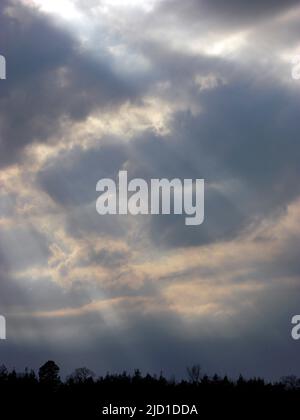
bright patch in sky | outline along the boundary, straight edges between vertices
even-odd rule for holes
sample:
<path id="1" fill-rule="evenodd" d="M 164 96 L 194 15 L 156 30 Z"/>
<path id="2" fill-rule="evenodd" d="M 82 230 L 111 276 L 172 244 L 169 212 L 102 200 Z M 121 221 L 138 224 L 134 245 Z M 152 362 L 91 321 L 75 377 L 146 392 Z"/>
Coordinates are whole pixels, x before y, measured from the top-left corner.
<path id="1" fill-rule="evenodd" d="M 60 16 L 66 19 L 70 20 L 79 18 L 81 14 L 74 4 L 73 0 L 30 0 L 35 4 L 39 6 L 42 10 L 48 13 L 52 13 Z M 108 10 L 111 8 L 138 8 L 142 9 L 147 12 L 152 10 L 156 3 L 162 0 L 104 0 L 99 2 L 99 7 L 104 10 Z M 97 7 L 93 6 L 97 9 Z"/>
<path id="2" fill-rule="evenodd" d="M 64 18 L 70 20 L 77 19 L 80 17 L 80 13 L 76 7 L 74 5 L 72 1 L 68 0 L 32 0 L 32 2 L 41 8 L 44 12 L 51 13 L 59 15 Z"/>
<path id="3" fill-rule="evenodd" d="M 138 7 L 143 9 L 147 11 L 151 11 L 154 6 L 156 2 L 157 3 L 161 0 L 104 0 L 102 3 L 109 7 L 109 6 L 124 7 Z"/>

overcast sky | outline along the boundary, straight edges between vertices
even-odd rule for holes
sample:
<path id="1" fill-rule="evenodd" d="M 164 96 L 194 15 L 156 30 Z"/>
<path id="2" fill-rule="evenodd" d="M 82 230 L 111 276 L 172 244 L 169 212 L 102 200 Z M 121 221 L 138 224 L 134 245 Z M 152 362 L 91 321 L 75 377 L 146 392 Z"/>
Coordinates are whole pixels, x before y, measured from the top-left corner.
<path id="1" fill-rule="evenodd" d="M 7 340 L 0 342 L 0 361 L 18 369 L 28 366 L 36 368 L 49 359 L 53 359 L 67 372 L 78 366 L 87 366 L 99 373 L 135 368 L 158 373 L 161 369 L 168 375 L 184 376 L 186 366 L 199 362 L 207 373 L 258 375 L 273 379 L 292 373 L 300 375 L 300 343 L 291 339 L 291 316 L 300 313 L 300 142 L 300 80 L 292 79 L 292 60 L 300 51 L 300 1 L 192 0 L 2 0 L 0 8 L 0 51 L 7 59 L 7 80 L 0 80 L 0 311 L 7 319 Z M 103 177 L 116 178 L 119 170 L 127 170 L 130 178 L 205 178 L 205 222 L 199 226 L 184 226 L 184 216 L 100 216 L 96 211 L 96 182 Z"/>

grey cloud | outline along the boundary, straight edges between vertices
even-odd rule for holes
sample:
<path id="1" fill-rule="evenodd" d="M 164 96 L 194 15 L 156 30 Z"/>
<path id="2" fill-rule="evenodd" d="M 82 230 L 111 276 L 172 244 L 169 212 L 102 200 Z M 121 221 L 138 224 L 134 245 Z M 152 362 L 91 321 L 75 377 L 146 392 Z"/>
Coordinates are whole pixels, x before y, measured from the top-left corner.
<path id="1" fill-rule="evenodd" d="M 67 234 L 75 238 L 82 239 L 86 238 L 89 235 L 96 235 L 106 237 L 106 236 L 115 238 L 124 237 L 128 234 L 128 221 L 127 216 L 111 215 L 106 215 L 102 217 L 96 211 L 95 201 L 89 205 L 76 208 L 69 211 L 65 212 L 64 216 L 65 228 Z"/>
<path id="2" fill-rule="evenodd" d="M 15 316 L 19 313 L 27 313 L 41 311 L 50 311 L 69 308 L 75 308 L 83 305 L 89 303 L 91 299 L 87 290 L 79 283 L 74 283 L 69 290 L 59 285 L 48 278 L 41 278 L 35 281 L 25 277 L 15 278 L 9 272 L 1 271 L 0 294 L 0 299 L 1 313 L 10 316 Z"/>
<path id="3" fill-rule="evenodd" d="M 282 298 L 282 287 L 271 295 L 262 294 L 261 299 L 255 310 L 244 311 L 241 315 L 240 322 L 231 322 L 230 332 L 223 330 L 227 323 L 219 320 L 218 325 L 209 320 L 186 323 L 174 314 L 160 313 L 149 316 L 133 311 L 131 315 L 127 314 L 121 327 L 107 325 L 104 318 L 99 314 L 92 313 L 77 317 L 51 318 L 37 321 L 35 328 L 39 341 L 31 341 L 30 347 L 26 341 L 22 344 L 22 354 L 17 357 L 17 347 L 12 345 L 17 335 L 34 323 L 25 319 L 9 319 L 11 327 L 11 340 L 5 343 L 1 360 L 9 366 L 17 361 L 16 368 L 22 368 L 29 360 L 33 360 L 33 367 L 36 368 L 51 355 L 63 368 L 63 375 L 79 364 L 86 364 L 99 374 L 104 374 L 109 370 L 113 371 L 132 370 L 137 367 L 143 370 L 159 373 L 162 368 L 167 375 L 175 374 L 178 378 L 186 375 L 186 367 L 196 362 L 200 363 L 204 371 L 209 374 L 216 372 L 236 377 L 240 374 L 264 376 L 270 379 L 277 379 L 281 376 L 292 372 L 299 374 L 294 362 L 297 357 L 297 347 L 290 337 L 290 316 L 298 302 L 295 295 L 289 292 Z M 283 354 L 290 354 L 287 358 L 282 357 Z M 72 352 L 68 351 L 72 345 Z"/>
<path id="4" fill-rule="evenodd" d="M 50 253 L 49 250 L 49 240 L 44 234 L 32 226 L 18 226 L 10 228 L 1 228 L 0 253 L 4 268 L 5 267 L 9 270 L 20 270 L 46 263 Z"/>
<path id="5" fill-rule="evenodd" d="M 146 137 L 136 144 L 135 156 L 138 156 L 135 175 L 140 172 L 148 177 L 187 178 L 205 178 L 207 183 L 206 216 L 204 223 L 199 229 L 188 229 L 183 226 L 183 217 L 153 217 L 152 235 L 159 243 L 168 237 L 167 244 L 194 244 L 229 238 L 243 231 L 246 226 L 285 210 L 287 205 L 300 194 L 298 181 L 300 150 L 295 140 L 299 131 L 299 120 L 296 115 L 299 108 L 299 97 L 296 92 L 287 91 L 273 81 L 249 85 L 249 78 L 244 76 L 238 81 L 203 94 L 201 99 L 205 110 L 196 117 L 187 112 L 181 112 L 174 116 L 171 139 L 162 139 L 158 142 Z M 221 191 L 209 187 L 212 183 L 220 183 Z"/>
<path id="6" fill-rule="evenodd" d="M 59 204 L 67 207 L 94 203 L 96 199 L 95 188 L 97 180 L 103 177 L 114 177 L 126 161 L 130 177 L 155 178 L 202 178 L 206 179 L 205 220 L 204 224 L 197 228 L 185 228 L 184 217 L 153 216 L 149 233 L 155 243 L 175 246 L 204 244 L 218 240 L 228 240 L 242 233 L 246 227 L 263 219 L 266 215 L 271 216 L 285 210 L 287 204 L 297 197 L 300 191 L 297 183 L 299 168 L 300 149 L 295 141 L 300 127 L 296 112 L 299 108 L 299 97 L 296 92 L 287 90 L 273 79 L 268 81 L 257 79 L 253 83 L 253 74 L 242 72 L 233 67 L 235 78 L 225 86 L 221 85 L 209 91 L 190 93 L 203 107 L 203 111 L 196 116 L 187 111 L 177 112 L 173 117 L 170 135 L 162 136 L 147 131 L 126 145 L 120 140 L 114 139 L 113 144 L 82 153 L 79 148 L 63 156 L 54 163 L 43 169 L 38 175 L 38 181 L 43 189 Z M 90 227 L 97 229 L 97 214 L 91 206 L 91 212 L 86 221 L 77 223 L 83 232 L 88 219 Z M 116 228 L 108 216 L 101 220 L 101 230 L 106 226 Z M 184 79 L 180 87 L 185 88 Z M 214 187 L 215 183 L 220 185 L 219 189 Z"/>
<path id="7" fill-rule="evenodd" d="M 60 157 L 53 162 L 51 162 L 37 174 L 37 181 L 41 188 L 58 204 L 64 206 L 76 206 L 89 203 L 96 200 L 96 185 L 99 179 L 105 177 L 114 178 L 120 168 L 127 159 L 127 152 L 126 147 L 120 143 L 104 145 L 98 148 L 91 148 L 85 151 L 81 147 L 77 147 L 68 152 L 63 153 Z"/>
<path id="8" fill-rule="evenodd" d="M 86 265 L 95 264 L 109 268 L 116 269 L 125 265 L 128 263 L 130 256 L 130 251 L 118 251 L 120 250 L 115 251 L 108 249 L 104 248 L 99 251 L 95 251 L 94 249 L 89 249 L 87 257 L 84 261 L 80 262 L 79 261 L 79 265 Z"/>
<path id="9" fill-rule="evenodd" d="M 25 146 L 34 142 L 46 142 L 55 135 L 61 135 L 63 117 L 73 120 L 82 120 L 93 110 L 98 108 L 105 109 L 110 109 L 119 105 L 125 101 L 134 99 L 137 93 L 132 84 L 125 84 L 124 80 L 120 80 L 112 69 L 108 55 L 104 50 L 97 57 L 91 57 L 70 34 L 56 25 L 47 17 L 34 10 L 30 10 L 19 3 L 12 6 L 15 11 L 13 16 L 4 13 L 7 2 L 1 5 L 1 26 L 5 34 L 1 52 L 6 56 L 8 67 L 8 77 L 5 82 L 0 101 L 1 165 L 7 165 L 17 160 Z"/>
<path id="10" fill-rule="evenodd" d="M 104 217 L 100 217 L 96 210 L 96 200 L 99 193 L 96 192 L 96 185 L 99 179 L 106 177 L 115 179 L 118 172 L 128 157 L 128 152 L 125 145 L 120 142 L 116 142 L 115 140 L 110 144 L 84 151 L 79 147 L 74 148 L 71 152 L 64 153 L 57 159 L 53 162 L 51 162 L 36 175 L 36 181 L 39 187 L 43 189 L 64 211 L 65 228 L 68 234 L 75 238 L 85 237 L 90 234 L 106 235 L 114 237 L 125 236 L 127 229 L 126 216 L 122 216 L 108 215 Z"/>
<path id="11" fill-rule="evenodd" d="M 255 25 L 260 22 L 273 16 L 288 10 L 293 7 L 298 6 L 298 0 L 290 0 L 283 2 L 279 0 L 252 1 L 242 0 L 218 0 L 214 1 L 204 0 L 192 0 L 187 2 L 183 2 L 179 0 L 170 0 L 166 1 L 162 1 L 157 11 L 158 15 L 169 16 L 175 16 L 186 24 L 192 24 L 196 26 L 201 30 L 201 28 L 210 29 L 216 32 L 224 30 L 228 30 L 237 29 L 250 24 Z"/>

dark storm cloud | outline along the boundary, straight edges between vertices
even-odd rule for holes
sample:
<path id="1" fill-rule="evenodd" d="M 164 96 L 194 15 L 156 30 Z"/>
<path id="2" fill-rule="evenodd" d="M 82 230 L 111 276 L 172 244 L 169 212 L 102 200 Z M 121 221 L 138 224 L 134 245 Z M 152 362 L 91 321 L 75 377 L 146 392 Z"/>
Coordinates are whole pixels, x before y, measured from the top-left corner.
<path id="1" fill-rule="evenodd" d="M 85 237 L 90 234 L 107 235 L 114 237 L 123 236 L 126 232 L 126 224 L 124 224 L 124 216 L 107 215 L 104 219 L 100 217 L 96 211 L 95 203 L 97 198 L 96 185 L 99 179 L 104 178 L 111 178 L 115 179 L 119 170 L 127 159 L 128 153 L 126 146 L 118 141 L 116 144 L 116 139 L 112 139 L 112 144 L 103 145 L 99 148 L 94 148 L 83 151 L 80 147 L 76 147 L 70 152 L 63 153 L 59 158 L 52 162 L 37 174 L 37 183 L 52 199 L 55 203 L 64 208 L 65 229 L 69 235 L 76 238 Z"/>
<path id="2" fill-rule="evenodd" d="M 169 50 L 160 45 L 145 42 L 138 46 L 150 58 L 153 65 L 153 82 L 168 80 L 170 88 L 160 93 L 167 101 L 183 101 L 186 97 L 190 103 L 203 105 L 203 112 L 196 116 L 187 111 L 179 112 L 173 116 L 172 135 L 163 137 L 157 136 L 148 131 L 131 144 L 125 145 L 115 139 L 113 146 L 85 152 L 76 149 L 42 170 L 37 176 L 41 187 L 59 204 L 65 206 L 76 206 L 91 203 L 95 200 L 94 186 L 101 177 L 113 177 L 127 159 L 132 176 L 148 178 L 155 177 L 205 178 L 207 183 L 206 198 L 206 219 L 201 228 L 185 228 L 183 217 L 153 217 L 150 235 L 154 241 L 172 246 L 206 244 L 218 240 L 232 239 L 252 223 L 269 214 L 284 210 L 286 206 L 300 192 L 297 183 L 299 154 L 300 150 L 295 141 L 299 127 L 297 112 L 299 108 L 299 94 L 285 90 L 265 68 L 259 66 L 244 69 L 223 59 L 190 55 Z M 195 16 L 194 9 L 210 9 L 209 15 L 224 16 L 234 9 L 240 23 L 257 13 L 269 16 L 291 7 L 293 2 L 284 5 L 280 2 L 249 3 L 241 2 L 238 7 L 235 1 L 213 5 L 203 2 L 178 3 L 174 1 L 170 13 L 178 12 L 180 16 Z M 106 217 L 104 222 L 86 208 L 76 210 L 67 218 L 70 232 L 80 229 L 82 233 L 102 227 L 106 233 L 117 226 Z M 228 82 L 206 91 L 198 91 L 193 80 L 197 74 L 204 76 L 212 73 L 218 78 L 224 77 Z M 225 183 L 225 191 L 210 187 L 214 182 Z M 163 2 L 158 9 L 166 7 L 169 2 Z M 220 14 L 213 12 L 214 8 L 218 9 Z"/>
<path id="3" fill-rule="evenodd" d="M 289 0 L 285 1 L 277 0 L 257 0 L 253 1 L 241 0 L 217 0 L 213 1 L 207 0 L 192 0 L 184 2 L 179 0 L 168 0 L 161 2 L 157 10 L 157 14 L 175 16 L 186 24 L 190 23 L 195 25 L 199 25 L 198 29 L 213 29 L 217 32 L 220 30 L 229 30 L 236 29 L 250 25 L 256 24 L 273 16 L 288 10 L 300 3 L 296 0 Z"/>
<path id="4" fill-rule="evenodd" d="M 75 283 L 68 289 L 59 285 L 48 278 L 40 278 L 37 282 L 26 277 L 14 278 L 9 272 L 2 270 L 0 274 L 0 301 L 1 313 L 8 315 L 17 315 L 18 313 L 65 309 L 66 308 L 75 308 L 88 303 L 91 301 L 87 290 L 79 282 Z"/>
<path id="5" fill-rule="evenodd" d="M 44 168 L 37 175 L 37 181 L 43 189 L 58 204 L 64 206 L 76 206 L 89 203 L 95 200 L 96 185 L 99 179 L 104 177 L 115 178 L 116 174 L 127 158 L 127 151 L 125 146 L 120 143 L 115 144 L 104 145 L 99 148 L 92 148 L 85 151 L 80 147 L 76 147 L 70 152 L 64 153 L 54 161 Z"/>
<path id="6" fill-rule="evenodd" d="M 76 206 L 96 202 L 95 186 L 98 179 L 105 177 L 114 178 L 126 161 L 130 177 L 144 178 L 149 181 L 153 178 L 204 178 L 206 182 L 205 217 L 204 224 L 197 228 L 186 228 L 183 216 L 153 216 L 149 234 L 155 242 L 173 246 L 184 246 L 202 244 L 234 238 L 252 223 L 285 210 L 288 203 L 297 197 L 300 192 L 298 181 L 299 171 L 300 147 L 296 140 L 300 125 L 297 115 L 300 104 L 299 95 L 295 92 L 287 90 L 273 78 L 253 81 L 253 73 L 238 72 L 237 66 L 231 65 L 235 79 L 208 91 L 190 93 L 192 101 L 203 103 L 203 111 L 196 116 L 187 111 L 176 113 L 173 117 L 170 135 L 160 136 L 148 131 L 126 144 L 115 138 L 113 144 L 82 152 L 79 147 L 67 153 L 44 169 L 38 175 L 38 181 L 44 190 L 59 204 L 65 206 Z M 92 223 L 92 231 L 100 222 L 100 218 L 95 213 L 88 216 L 85 209 L 85 221 L 74 223 L 84 231 L 84 225 Z M 106 225 L 108 231 L 117 226 L 109 221 L 109 216 L 101 219 L 101 226 Z M 189 88 L 189 82 L 183 76 L 180 89 Z"/>
<path id="7" fill-rule="evenodd" d="M 279 286 L 271 295 L 271 289 L 262 294 L 254 310 L 252 306 L 238 322 L 219 319 L 217 323 L 208 319 L 190 323 L 173 314 L 161 312 L 153 315 L 133 311 L 130 316 L 126 310 L 126 322 L 119 326 L 110 327 L 101 315 L 93 312 L 76 317 L 50 318 L 35 320 L 23 318 L 8 318 L 11 330 L 9 339 L 2 347 L 2 362 L 20 369 L 30 361 L 35 369 L 51 357 L 62 366 L 65 375 L 79 365 L 87 365 L 98 374 L 105 374 L 108 370 L 119 373 L 125 369 L 131 371 L 138 367 L 144 372 L 159 373 L 162 369 L 167 376 L 174 374 L 180 378 L 186 376 L 186 367 L 199 362 L 204 372 L 210 375 L 216 372 L 236 377 L 241 373 L 247 376 L 259 375 L 273 380 L 290 373 L 300 374 L 299 369 L 296 364 L 298 348 L 290 337 L 290 316 L 297 308 L 299 287 L 289 291 Z M 22 331 L 34 327 L 38 340 L 32 339 L 29 344 L 22 336 Z M 13 345 L 16 339 L 22 343 L 22 352 L 18 353 L 18 346 Z M 122 308 L 115 313 L 122 316 Z M 231 334 L 225 333 L 224 328 L 229 329 Z"/>
<path id="8" fill-rule="evenodd" d="M 208 186 L 206 190 L 205 201 L 205 219 L 204 224 L 188 230 L 185 224 L 185 215 L 160 216 L 152 217 L 149 230 L 149 234 L 155 244 L 171 247 L 180 247 L 205 245 L 219 241 L 223 241 L 232 240 L 241 233 L 252 219 L 239 208 L 234 201 L 237 197 L 232 197 L 232 201 L 224 194 L 214 191 L 210 191 Z"/>
<path id="9" fill-rule="evenodd" d="M 107 53 L 99 47 L 98 58 L 90 56 L 70 34 L 59 27 L 51 20 L 33 9 L 29 9 L 18 3 L 12 3 L 10 14 L 5 10 L 8 3 L 1 3 L 0 26 L 5 35 L 1 43 L 1 53 L 6 56 L 8 79 L 1 85 L 0 112 L 0 132 L 1 136 L 0 153 L 0 162 L 3 167 L 17 160 L 25 146 L 34 142 L 47 142 L 53 135 L 59 136 L 63 118 L 69 118 L 74 121 L 82 120 L 93 110 L 99 108 L 108 110 L 127 100 L 133 99 L 136 93 L 133 86 L 120 80 L 112 69 Z"/>
<path id="10" fill-rule="evenodd" d="M 207 184 L 205 204 L 206 212 L 204 224 L 199 228 L 185 228 L 183 217 L 153 217 L 153 221 L 151 234 L 159 242 L 165 242 L 171 245 L 182 245 L 207 243 L 211 241 L 229 239 L 242 231 L 246 226 L 267 216 L 275 215 L 286 209 L 287 204 L 300 194 L 298 179 L 300 175 L 299 170 L 300 147 L 296 140 L 300 125 L 297 117 L 300 101 L 297 91 L 287 91 L 273 80 L 248 84 L 252 78 L 244 75 L 238 81 L 203 93 L 199 99 L 204 103 L 204 111 L 195 117 L 189 113 L 180 112 L 176 115 L 172 129 L 172 139 L 155 141 L 150 137 L 136 143 L 135 161 L 139 162 L 135 171 L 135 176 L 140 173 L 147 177 L 188 178 L 205 178 Z M 212 183 L 220 183 L 221 191 L 213 187 Z"/>

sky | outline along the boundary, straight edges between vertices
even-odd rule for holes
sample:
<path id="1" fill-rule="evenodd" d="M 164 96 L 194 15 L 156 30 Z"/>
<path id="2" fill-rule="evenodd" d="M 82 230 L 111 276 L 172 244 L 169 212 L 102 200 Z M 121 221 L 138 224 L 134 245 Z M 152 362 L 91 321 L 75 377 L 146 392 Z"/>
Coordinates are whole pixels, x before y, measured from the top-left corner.
<path id="1" fill-rule="evenodd" d="M 185 377 L 186 367 L 198 363 L 207 374 L 261 376 L 273 380 L 292 373 L 300 375 L 300 343 L 291 338 L 291 317 L 300 313 L 300 164 L 300 81 L 292 78 L 292 61 L 300 52 L 300 1 L 174 0 L 2 0 L 0 7 L 0 52 L 7 61 L 7 79 L 0 82 L 0 312 L 7 319 L 7 340 L 0 342 L 0 362 L 20 370 L 27 366 L 37 368 L 48 359 L 56 360 L 65 374 L 80 366 L 87 366 L 98 374 L 133 370 Z M 183 215 L 100 216 L 96 211 L 96 182 L 102 178 L 116 178 L 119 170 L 127 170 L 130 178 L 205 178 L 205 220 L 201 226 L 185 226 Z"/>

